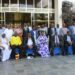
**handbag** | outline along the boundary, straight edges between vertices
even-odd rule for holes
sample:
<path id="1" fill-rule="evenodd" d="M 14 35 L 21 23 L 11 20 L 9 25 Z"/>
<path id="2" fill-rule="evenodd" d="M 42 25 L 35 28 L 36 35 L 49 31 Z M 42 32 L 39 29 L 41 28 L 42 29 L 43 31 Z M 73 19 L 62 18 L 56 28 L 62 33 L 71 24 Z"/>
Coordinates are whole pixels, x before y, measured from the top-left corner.
<path id="1" fill-rule="evenodd" d="M 54 55 L 60 55 L 60 48 L 59 47 L 55 47 L 53 53 L 54 51 Z"/>

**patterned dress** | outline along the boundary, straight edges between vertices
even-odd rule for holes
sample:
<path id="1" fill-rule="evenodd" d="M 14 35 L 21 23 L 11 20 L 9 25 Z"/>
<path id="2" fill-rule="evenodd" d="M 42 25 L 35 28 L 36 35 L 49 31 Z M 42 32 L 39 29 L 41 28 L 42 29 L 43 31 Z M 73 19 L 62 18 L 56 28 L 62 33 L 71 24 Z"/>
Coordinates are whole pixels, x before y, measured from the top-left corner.
<path id="1" fill-rule="evenodd" d="M 41 56 L 42 57 L 49 57 L 50 55 L 49 49 L 48 46 L 48 39 L 45 35 L 41 36 L 43 35 L 40 35 L 37 40 L 37 46 L 39 50 L 38 52 Z"/>

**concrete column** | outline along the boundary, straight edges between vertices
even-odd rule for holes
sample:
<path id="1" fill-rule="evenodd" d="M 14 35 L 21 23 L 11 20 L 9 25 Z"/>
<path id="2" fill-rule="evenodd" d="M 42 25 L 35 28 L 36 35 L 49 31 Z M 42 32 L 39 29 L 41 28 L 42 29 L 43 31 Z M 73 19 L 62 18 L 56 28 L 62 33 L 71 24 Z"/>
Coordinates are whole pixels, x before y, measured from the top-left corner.
<path id="1" fill-rule="evenodd" d="M 62 26 L 62 0 L 55 0 L 55 27 L 58 23 L 61 28 Z"/>

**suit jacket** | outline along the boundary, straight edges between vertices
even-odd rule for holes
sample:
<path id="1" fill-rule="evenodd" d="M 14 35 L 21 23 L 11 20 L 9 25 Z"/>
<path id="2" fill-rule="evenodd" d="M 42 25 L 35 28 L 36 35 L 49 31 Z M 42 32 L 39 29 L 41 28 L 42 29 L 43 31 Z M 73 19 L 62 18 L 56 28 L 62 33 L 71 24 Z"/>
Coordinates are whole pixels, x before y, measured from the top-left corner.
<path id="1" fill-rule="evenodd" d="M 66 46 L 70 46 L 71 45 L 67 40 L 67 35 L 64 35 L 64 45 Z M 71 42 L 72 40 L 72 38 L 70 34 L 69 36 L 71 37 Z"/>
<path id="2" fill-rule="evenodd" d="M 28 37 L 27 39 L 26 37 L 23 41 L 23 45 L 26 49 L 27 47 Z M 34 37 L 31 37 L 33 44 L 33 46 L 35 46 L 35 42 Z"/>
<path id="3" fill-rule="evenodd" d="M 53 36 L 51 36 L 51 46 L 53 47 L 62 45 L 61 44 L 61 40 L 59 36 L 58 35 L 59 40 L 59 44 L 55 44 L 55 35 Z"/>

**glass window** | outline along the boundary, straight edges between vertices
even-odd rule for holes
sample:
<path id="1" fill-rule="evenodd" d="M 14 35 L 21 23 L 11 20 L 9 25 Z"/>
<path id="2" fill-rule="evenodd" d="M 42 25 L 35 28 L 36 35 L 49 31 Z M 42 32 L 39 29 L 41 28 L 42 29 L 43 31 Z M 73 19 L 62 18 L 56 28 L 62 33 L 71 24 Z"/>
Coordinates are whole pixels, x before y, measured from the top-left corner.
<path id="1" fill-rule="evenodd" d="M 4 20 L 4 14 L 2 13 L 0 13 L 0 20 Z"/>
<path id="2" fill-rule="evenodd" d="M 26 0 L 19 0 L 19 6 L 22 7 L 26 7 Z"/>
<path id="3" fill-rule="evenodd" d="M 52 0 L 52 6 L 53 10 L 55 7 L 54 4 L 55 6 L 54 1 L 55 0 Z"/>
<path id="4" fill-rule="evenodd" d="M 6 23 L 13 23 L 14 14 L 12 13 L 6 13 L 6 17 L 5 15 L 6 19 Z"/>
<path id="5" fill-rule="evenodd" d="M 1 12 L 0 14 L 0 21 L 1 19 Z"/>
<path id="6" fill-rule="evenodd" d="M 26 1 L 24 0 L 19 0 L 20 5 L 21 4 L 25 4 Z"/>
<path id="7" fill-rule="evenodd" d="M 50 25 L 53 25 L 51 24 L 55 23 L 55 14 L 54 13 L 50 13 L 49 16 Z"/>
<path id="8" fill-rule="evenodd" d="M 4 24 L 4 14 L 2 13 L 0 13 L 0 24 Z"/>
<path id="9" fill-rule="evenodd" d="M 33 0 L 27 0 L 27 8 L 33 8 Z"/>
<path id="10" fill-rule="evenodd" d="M 10 3 L 11 1 L 10 7 L 18 7 L 18 0 L 11 0 Z"/>
<path id="11" fill-rule="evenodd" d="M 43 14 L 37 13 L 39 14 L 34 14 L 33 17 L 33 25 L 37 25 L 48 24 L 48 14 Z"/>
<path id="12" fill-rule="evenodd" d="M 48 6 L 49 6 L 50 9 L 52 6 L 52 0 L 41 0 L 42 4 L 41 2 L 42 6 L 42 8 L 48 8 Z M 48 4 L 49 4 L 49 5 L 48 5 Z"/>
<path id="13" fill-rule="evenodd" d="M 9 0 L 2 0 L 2 6 L 4 7 L 8 7 L 9 5 Z"/>
<path id="14" fill-rule="evenodd" d="M 1 0 L 0 1 L 0 8 L 1 6 Z"/>
<path id="15" fill-rule="evenodd" d="M 42 0 L 42 8 L 48 8 L 48 0 Z"/>
<path id="16" fill-rule="evenodd" d="M 17 4 L 17 0 L 11 0 L 11 4 Z"/>
<path id="17" fill-rule="evenodd" d="M 0 21 L 0 24 L 4 24 L 4 21 Z"/>
<path id="18" fill-rule="evenodd" d="M 52 4 L 53 6 L 52 1 L 54 0 L 49 0 L 49 8 L 52 8 Z"/>
<path id="19" fill-rule="evenodd" d="M 22 19 L 23 22 L 26 23 L 31 23 L 31 14 L 29 13 L 24 13 Z"/>
<path id="20" fill-rule="evenodd" d="M 35 0 L 35 7 L 37 8 L 41 8 L 41 0 Z"/>

